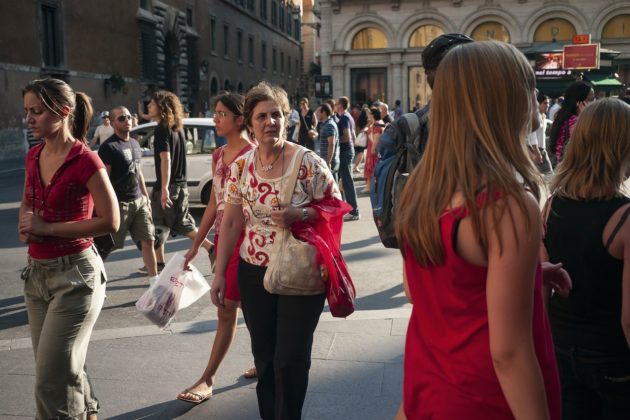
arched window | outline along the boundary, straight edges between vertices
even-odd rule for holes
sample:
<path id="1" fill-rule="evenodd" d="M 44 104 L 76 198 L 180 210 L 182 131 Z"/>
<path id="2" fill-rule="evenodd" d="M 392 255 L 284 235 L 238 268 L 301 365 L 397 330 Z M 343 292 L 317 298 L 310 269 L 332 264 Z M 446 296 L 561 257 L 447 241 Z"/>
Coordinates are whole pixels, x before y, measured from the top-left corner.
<path id="1" fill-rule="evenodd" d="M 577 32 L 574 25 L 565 19 L 559 18 L 552 18 L 541 23 L 536 30 L 534 36 L 534 42 L 544 42 L 563 41 L 570 41 Z"/>
<path id="2" fill-rule="evenodd" d="M 411 35 L 409 39 L 409 48 L 422 48 L 428 45 L 432 41 L 444 33 L 443 29 L 437 26 L 433 25 L 424 25 L 417 28 Z"/>
<path id="3" fill-rule="evenodd" d="M 210 95 L 212 96 L 216 96 L 218 93 L 218 83 L 217 79 L 213 77 L 210 84 Z"/>
<path id="4" fill-rule="evenodd" d="M 231 85 L 229 81 L 229 80 L 226 79 L 224 83 L 224 90 L 226 91 L 230 91 L 231 89 Z"/>
<path id="5" fill-rule="evenodd" d="M 244 93 L 243 92 L 243 84 L 244 83 L 240 82 L 238 84 L 237 92 L 240 94 Z"/>
<path id="6" fill-rule="evenodd" d="M 500 41 L 508 43 L 510 42 L 510 36 L 509 32 L 505 26 L 497 22 L 486 22 L 477 26 L 472 32 L 471 36 L 475 41 L 493 40 Z"/>
<path id="7" fill-rule="evenodd" d="M 374 49 L 387 48 L 388 44 L 387 39 L 382 31 L 376 28 L 367 28 L 358 32 L 354 37 L 352 41 L 352 50 L 361 49 Z"/>
<path id="8" fill-rule="evenodd" d="M 601 39 L 630 38 L 630 14 L 623 14 L 614 17 L 607 22 L 603 29 Z"/>

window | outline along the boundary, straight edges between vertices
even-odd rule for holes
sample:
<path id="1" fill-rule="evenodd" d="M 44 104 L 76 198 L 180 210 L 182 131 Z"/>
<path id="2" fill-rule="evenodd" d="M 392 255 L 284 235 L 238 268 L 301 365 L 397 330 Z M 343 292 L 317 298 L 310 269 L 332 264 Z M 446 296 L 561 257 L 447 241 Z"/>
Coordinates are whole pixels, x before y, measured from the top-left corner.
<path id="1" fill-rule="evenodd" d="M 265 42 L 263 40 L 261 48 L 261 60 L 262 68 L 263 70 L 267 68 L 267 46 Z"/>
<path id="2" fill-rule="evenodd" d="M 149 0 L 140 0 L 140 8 L 142 9 L 149 10 Z"/>
<path id="3" fill-rule="evenodd" d="M 414 31 L 410 37 L 409 42 L 409 48 L 423 48 L 425 47 L 436 38 L 445 33 L 440 27 L 432 25 L 425 25 L 421 26 Z"/>
<path id="4" fill-rule="evenodd" d="M 294 20 L 294 36 L 296 40 L 300 41 L 301 37 L 301 24 L 299 18 Z"/>
<path id="5" fill-rule="evenodd" d="M 300 72 L 299 61 L 298 59 L 295 59 L 295 69 L 296 73 L 299 73 Z"/>
<path id="6" fill-rule="evenodd" d="M 239 62 L 242 62 L 243 58 L 243 34 L 242 30 L 239 29 L 237 32 L 237 58 Z"/>
<path id="7" fill-rule="evenodd" d="M 287 58 L 287 72 L 290 78 L 291 76 L 291 56 L 288 55 Z"/>
<path id="8" fill-rule="evenodd" d="M 272 0 L 271 7 L 271 22 L 272 26 L 277 26 L 278 22 L 277 21 L 277 13 L 278 5 L 276 0 Z"/>
<path id="9" fill-rule="evenodd" d="M 254 0 L 247 0 L 247 10 L 253 13 L 255 10 Z"/>
<path id="10" fill-rule="evenodd" d="M 471 35 L 472 38 L 477 41 L 493 40 L 505 42 L 510 43 L 510 34 L 505 26 L 497 22 L 487 22 L 479 25 L 474 29 Z"/>
<path id="11" fill-rule="evenodd" d="M 216 52 L 216 20 L 213 16 L 210 19 L 210 46 L 211 52 Z"/>
<path id="12" fill-rule="evenodd" d="M 267 19 L 267 0 L 260 0 L 260 16 L 262 20 L 266 21 Z"/>
<path id="13" fill-rule="evenodd" d="M 388 44 L 387 39 L 384 34 L 380 29 L 374 28 L 367 28 L 358 32 L 354 37 L 352 41 L 352 50 L 361 49 L 374 49 L 387 48 Z"/>
<path id="14" fill-rule="evenodd" d="M 279 9 L 279 26 L 280 30 L 284 31 L 285 27 L 285 8 L 283 3 L 281 3 Z"/>
<path id="15" fill-rule="evenodd" d="M 607 22 L 602 31 L 601 39 L 626 38 L 630 38 L 630 14 L 623 14 L 614 17 Z"/>
<path id="16" fill-rule="evenodd" d="M 289 9 L 287 10 L 286 21 L 286 31 L 289 36 L 293 35 L 292 34 L 292 15 L 293 9 Z"/>
<path id="17" fill-rule="evenodd" d="M 250 35 L 248 38 L 248 48 L 249 62 L 252 66 L 254 63 L 254 41 L 253 36 Z"/>
<path id="18" fill-rule="evenodd" d="M 277 51 L 275 47 L 272 50 L 272 68 L 273 72 L 276 72 L 277 70 Z"/>
<path id="19" fill-rule="evenodd" d="M 62 35 L 58 8 L 52 5 L 41 5 L 42 26 L 43 34 L 42 38 L 43 48 L 43 57 L 44 65 L 48 67 L 58 67 L 62 66 L 62 57 L 63 53 L 62 42 Z"/>
<path id="20" fill-rule="evenodd" d="M 192 27 L 193 25 L 193 11 L 192 7 L 188 6 L 187 8 L 186 6 L 186 22 L 188 26 Z"/>
<path id="21" fill-rule="evenodd" d="M 199 75 L 198 42 L 197 37 L 190 36 L 186 38 L 187 45 L 188 61 L 187 69 L 189 90 L 193 92 L 197 91 L 199 86 Z"/>
<path id="22" fill-rule="evenodd" d="M 229 25 L 224 23 L 223 28 L 223 52 L 224 58 L 229 58 Z"/>
<path id="23" fill-rule="evenodd" d="M 156 70 L 157 52 L 155 32 L 154 28 L 152 25 L 144 23 L 140 23 L 139 29 L 140 29 L 140 50 L 141 77 L 145 80 L 156 80 Z"/>
<path id="24" fill-rule="evenodd" d="M 284 73 L 284 52 L 280 52 L 280 70 L 283 75 Z"/>
<path id="25" fill-rule="evenodd" d="M 554 18 L 545 21 L 536 29 L 533 42 L 570 41 L 575 34 L 577 33 L 574 26 L 567 20 L 559 18 Z"/>

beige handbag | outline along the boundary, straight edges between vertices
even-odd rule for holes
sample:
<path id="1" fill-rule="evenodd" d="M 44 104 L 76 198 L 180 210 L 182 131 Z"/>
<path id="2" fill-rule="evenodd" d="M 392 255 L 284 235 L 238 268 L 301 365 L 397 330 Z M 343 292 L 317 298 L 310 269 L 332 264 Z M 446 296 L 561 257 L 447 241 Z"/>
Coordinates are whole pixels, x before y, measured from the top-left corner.
<path id="1" fill-rule="evenodd" d="M 314 246 L 295 238 L 290 229 L 280 228 L 275 238 L 269 258 L 269 262 L 264 278 L 264 287 L 269 293 L 283 295 L 313 295 L 325 293 L 325 286 L 322 276 L 322 272 L 317 263 L 317 250 Z M 284 206 L 290 205 L 291 196 L 295 187 L 300 166 L 304 155 L 308 150 L 304 148 L 299 148 L 294 167 L 284 190 Z"/>

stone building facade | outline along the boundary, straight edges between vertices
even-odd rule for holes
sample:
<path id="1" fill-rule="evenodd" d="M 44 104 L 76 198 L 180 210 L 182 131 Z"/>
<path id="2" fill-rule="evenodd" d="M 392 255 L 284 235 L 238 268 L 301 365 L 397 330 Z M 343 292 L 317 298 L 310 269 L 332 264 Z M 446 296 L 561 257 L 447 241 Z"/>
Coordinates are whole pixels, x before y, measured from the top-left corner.
<path id="1" fill-rule="evenodd" d="M 630 2 L 614 0 L 398 0 L 376 0 L 369 2 L 357 0 L 321 0 L 322 25 L 321 38 L 321 50 L 322 74 L 332 75 L 334 96 L 348 95 L 353 103 L 383 100 L 391 103 L 400 98 L 404 109 L 411 109 L 418 101 L 422 106 L 429 100 L 430 94 L 421 65 L 421 51 L 433 39 L 443 33 L 459 32 L 471 36 L 477 40 L 494 39 L 512 43 L 526 53 L 548 45 L 551 50 L 561 49 L 563 44 L 570 43 L 574 34 L 591 34 L 591 42 L 601 42 L 602 51 L 612 51 L 602 61 L 602 74 L 596 75 L 600 81 L 607 76 L 608 83 L 630 83 Z M 527 54 L 533 65 L 535 60 L 531 54 Z"/>
<path id="2" fill-rule="evenodd" d="M 135 112 L 138 100 L 146 102 L 154 90 L 167 89 L 176 93 L 194 116 L 212 106 L 211 97 L 224 90 L 243 92 L 260 80 L 266 80 L 283 86 L 291 96 L 297 96 L 302 73 L 301 20 L 301 4 L 285 0 L 112 0 L 105 2 L 94 0 L 27 0 L 16 2 L 0 1 L 0 129 L 0 159 L 23 157 L 26 150 L 21 90 L 30 80 L 46 77 L 56 77 L 67 81 L 76 90 L 86 92 L 92 99 L 96 113 L 122 104 Z"/>

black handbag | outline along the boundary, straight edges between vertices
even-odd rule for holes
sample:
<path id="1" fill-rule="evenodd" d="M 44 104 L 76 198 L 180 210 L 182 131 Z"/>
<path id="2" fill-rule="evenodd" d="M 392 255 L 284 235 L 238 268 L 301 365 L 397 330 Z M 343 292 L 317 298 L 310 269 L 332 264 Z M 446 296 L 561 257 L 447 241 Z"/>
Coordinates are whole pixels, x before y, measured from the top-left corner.
<path id="1" fill-rule="evenodd" d="M 95 246 L 99 254 L 104 261 L 113 250 L 114 250 L 115 244 L 114 240 L 111 234 L 107 234 L 99 236 L 93 238 Z"/>

